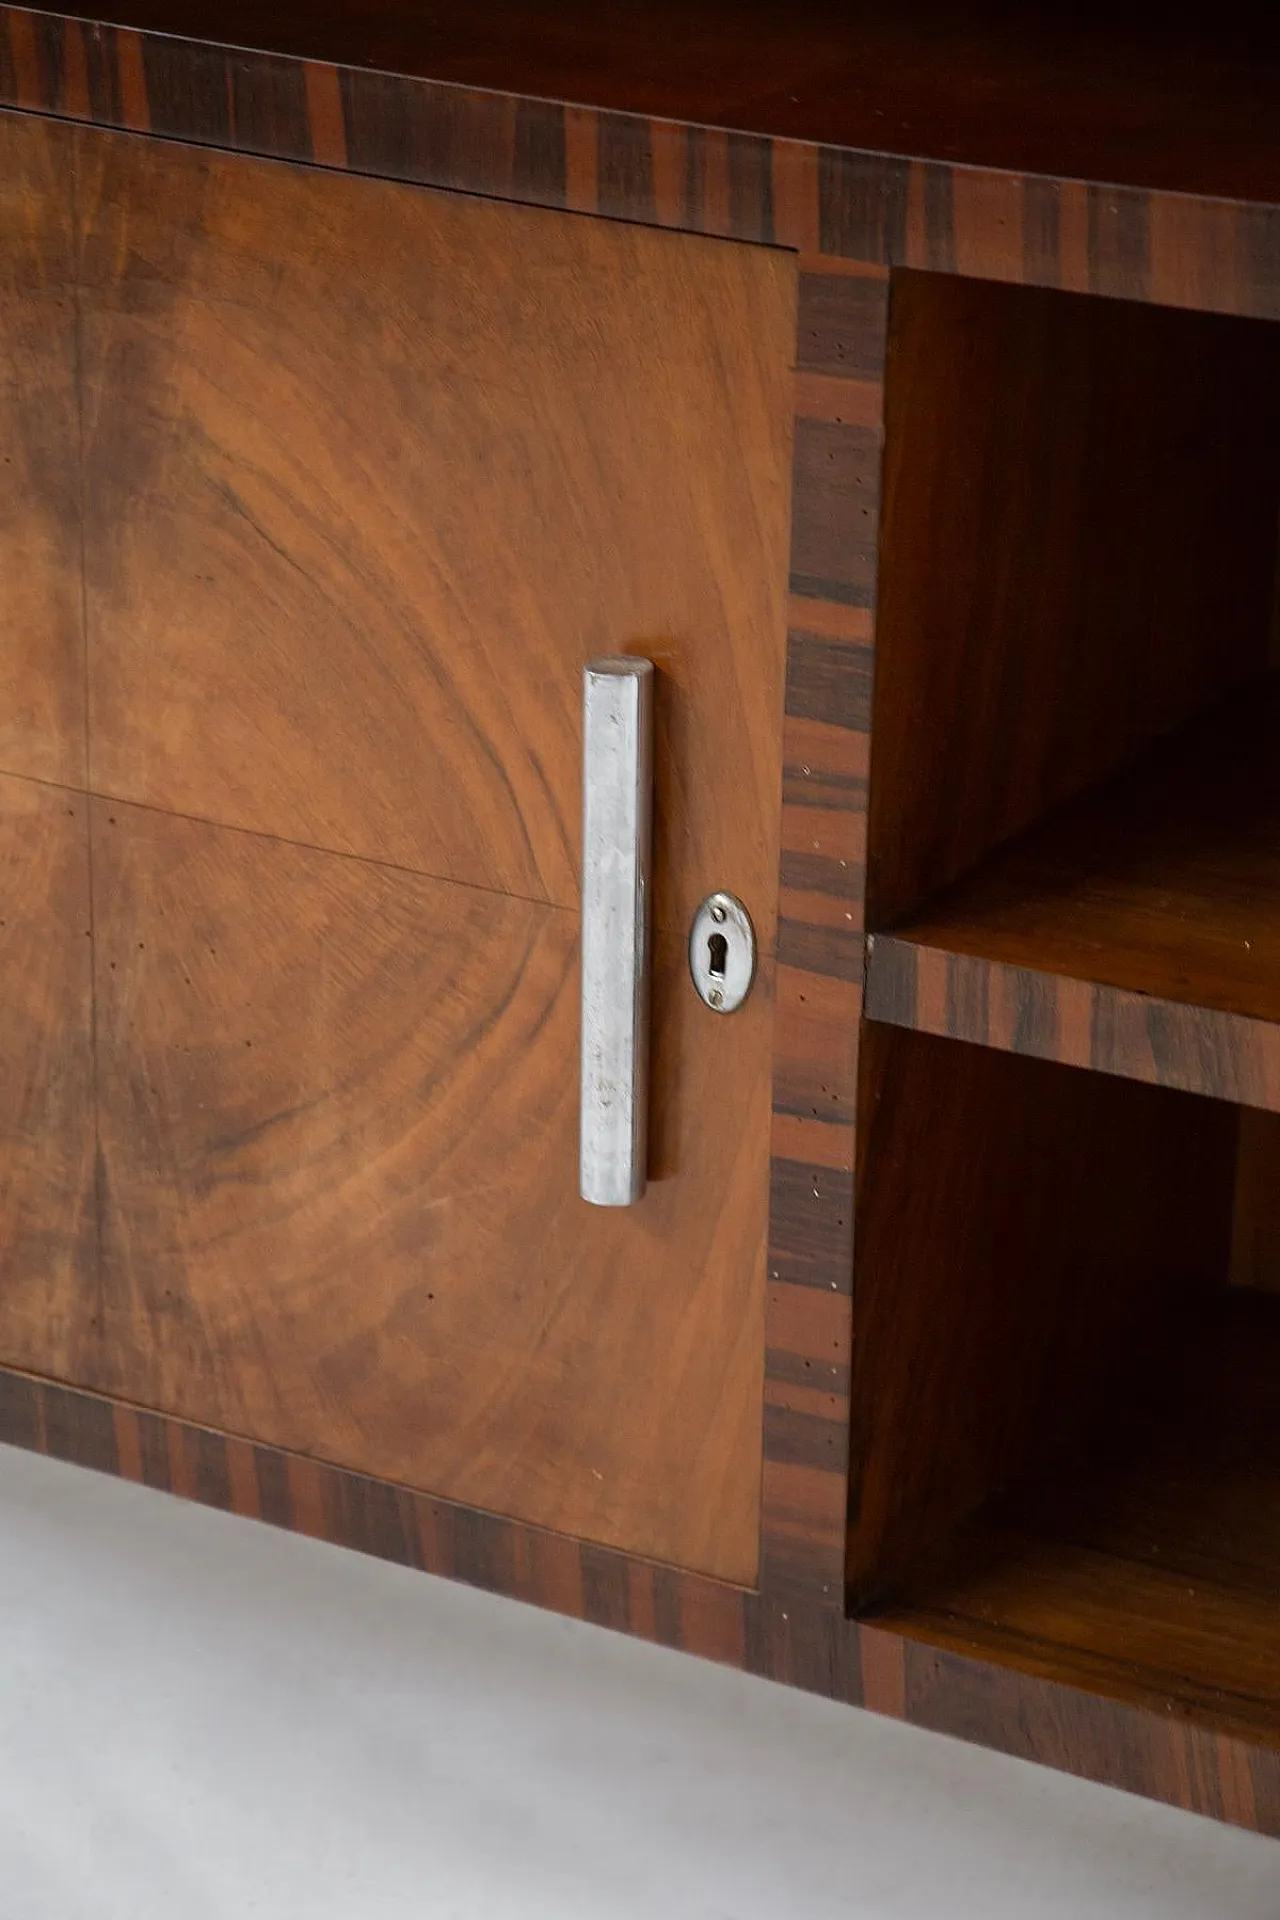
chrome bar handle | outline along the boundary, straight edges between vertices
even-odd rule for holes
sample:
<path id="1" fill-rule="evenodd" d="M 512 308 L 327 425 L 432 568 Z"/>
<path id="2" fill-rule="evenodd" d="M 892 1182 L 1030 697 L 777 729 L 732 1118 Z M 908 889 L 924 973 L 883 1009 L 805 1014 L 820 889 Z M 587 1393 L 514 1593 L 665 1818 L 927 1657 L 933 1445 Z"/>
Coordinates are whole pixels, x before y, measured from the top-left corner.
<path id="1" fill-rule="evenodd" d="M 625 1206 L 642 1198 L 646 1183 L 649 1004 L 649 873 L 652 809 L 653 665 L 643 658 L 613 657 L 591 661 L 584 671 L 583 826 L 580 1127 L 580 1194 L 595 1205 Z"/>

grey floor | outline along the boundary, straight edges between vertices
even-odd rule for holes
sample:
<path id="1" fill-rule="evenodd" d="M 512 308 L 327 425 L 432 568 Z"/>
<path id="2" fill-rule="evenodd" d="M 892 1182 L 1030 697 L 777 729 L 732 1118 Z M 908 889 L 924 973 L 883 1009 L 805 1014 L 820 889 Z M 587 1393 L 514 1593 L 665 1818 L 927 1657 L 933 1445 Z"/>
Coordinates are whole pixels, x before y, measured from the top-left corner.
<path id="1" fill-rule="evenodd" d="M 1279 1920 L 1280 1845 L 321 1545 L 0 1447 L 0 1920 L 245 1920 L 246 1916 L 316 1920 L 479 1920 L 755 1920 L 836 1915 L 892 1920 L 1137 1920 Z"/>

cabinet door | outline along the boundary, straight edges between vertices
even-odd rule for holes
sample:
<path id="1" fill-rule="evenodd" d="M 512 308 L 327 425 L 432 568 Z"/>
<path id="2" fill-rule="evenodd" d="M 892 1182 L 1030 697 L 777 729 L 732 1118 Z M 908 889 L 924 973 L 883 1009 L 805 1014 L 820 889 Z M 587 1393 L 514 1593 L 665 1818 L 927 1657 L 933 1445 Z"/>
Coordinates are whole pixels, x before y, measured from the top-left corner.
<path id="1" fill-rule="evenodd" d="M 745 1584 L 757 1571 L 794 275 L 788 255 L 87 132 L 77 138 L 100 1253 L 92 1286 L 68 1276 L 61 1314 L 29 1352 L 0 1308 L 1 1357 L 131 1401 L 523 1520 Z M 658 665 L 651 1181 L 643 1201 L 621 1211 L 589 1208 L 576 1193 L 582 667 L 595 654 L 646 654 Z M 740 894 L 754 916 L 762 957 L 755 991 L 739 1014 L 718 1018 L 694 997 L 683 950 L 696 904 L 718 886 Z"/>

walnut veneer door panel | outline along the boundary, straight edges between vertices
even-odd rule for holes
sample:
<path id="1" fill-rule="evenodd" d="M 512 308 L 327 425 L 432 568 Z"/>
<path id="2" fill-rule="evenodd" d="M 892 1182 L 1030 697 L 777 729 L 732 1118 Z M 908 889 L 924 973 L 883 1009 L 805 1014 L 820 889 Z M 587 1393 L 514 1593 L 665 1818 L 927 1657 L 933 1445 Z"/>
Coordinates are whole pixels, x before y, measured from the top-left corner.
<path id="1" fill-rule="evenodd" d="M 100 1322 L 91 1352 L 81 1330 L 57 1366 L 104 1391 L 561 1530 L 744 1582 L 755 1574 L 759 1484 L 771 970 L 731 1031 L 692 1000 L 680 939 L 658 938 L 658 1125 L 668 1170 L 635 1209 L 588 1209 L 576 1192 L 577 916 L 571 912 L 97 799 L 93 803 L 103 1231 Z"/>
<path id="2" fill-rule="evenodd" d="M 91 959 L 88 854 L 84 799 L 51 786 L 0 775 L 0 1057 L 4 1064 L 0 1120 L 0 1289 L 4 1361 L 46 1373 L 54 1356 L 72 1378 L 83 1370 L 83 1344 L 96 1338 L 93 1068 L 91 1041 Z"/>
<path id="3" fill-rule="evenodd" d="M 780 803 L 794 262 L 757 249 L 78 131 L 87 625 L 101 1229 L 100 1271 L 41 1366 L 76 1383 L 493 1511 L 745 1584 L 758 1568 L 773 977 Z M 577 1196 L 577 1061 L 582 667 L 593 655 L 623 650 L 657 660 L 654 1063 L 650 1191 L 630 1210 L 590 1209 Z M 729 1021 L 695 1000 L 683 952 L 695 904 L 717 885 L 738 891 L 755 914 L 763 961 L 752 1001 Z"/>
<path id="4" fill-rule="evenodd" d="M 660 659 L 677 746 L 679 826 L 659 863 L 659 916 L 683 920 L 711 884 L 733 887 L 768 916 L 774 895 L 795 266 L 779 252 L 91 133 L 81 134 L 92 784 L 97 791 L 570 906 L 577 902 L 579 672 L 591 655 L 633 649 Z M 725 803 L 743 790 L 762 797 L 759 809 Z"/>
<path id="5" fill-rule="evenodd" d="M 0 118 L 0 583 L 0 770 L 82 786 L 85 762 L 85 665 L 81 613 L 78 441 L 72 203 L 69 140 L 65 129 L 11 117 Z"/>

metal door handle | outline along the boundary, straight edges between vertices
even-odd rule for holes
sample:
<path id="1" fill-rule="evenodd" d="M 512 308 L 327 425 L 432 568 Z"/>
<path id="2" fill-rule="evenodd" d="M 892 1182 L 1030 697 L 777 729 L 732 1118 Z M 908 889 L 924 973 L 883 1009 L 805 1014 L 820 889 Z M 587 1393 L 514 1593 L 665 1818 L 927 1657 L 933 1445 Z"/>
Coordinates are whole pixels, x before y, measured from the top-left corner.
<path id="1" fill-rule="evenodd" d="M 623 1206 L 642 1198 L 646 1180 L 649 1008 L 649 873 L 652 807 L 652 662 L 619 656 L 592 661 L 584 671 L 583 828 L 580 1130 L 580 1194 L 596 1205 Z"/>

